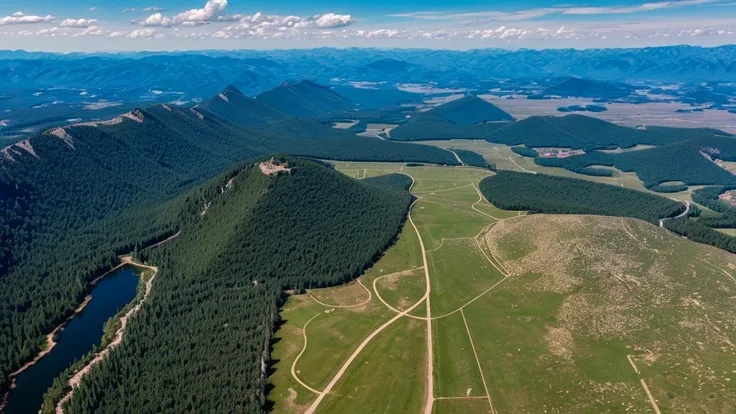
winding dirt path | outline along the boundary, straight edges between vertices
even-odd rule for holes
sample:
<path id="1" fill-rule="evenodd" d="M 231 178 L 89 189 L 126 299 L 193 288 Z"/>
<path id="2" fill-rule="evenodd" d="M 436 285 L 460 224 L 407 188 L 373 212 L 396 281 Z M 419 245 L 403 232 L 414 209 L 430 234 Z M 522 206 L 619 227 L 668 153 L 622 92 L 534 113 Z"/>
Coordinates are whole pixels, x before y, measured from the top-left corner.
<path id="1" fill-rule="evenodd" d="M 309 386 L 300 379 L 297 375 L 296 370 L 296 366 L 299 360 L 307 348 L 307 338 L 306 329 L 309 323 L 318 316 L 321 314 L 319 312 L 307 321 L 302 329 L 304 344 L 302 349 L 293 362 L 291 368 L 291 375 L 297 382 L 310 391 L 317 394 L 321 394 L 321 392 Z"/>
<path id="2" fill-rule="evenodd" d="M 113 339 L 107 347 L 100 352 L 85 366 L 69 379 L 68 384 L 72 389 L 59 401 L 56 407 L 56 414 L 64 414 L 63 406 L 73 398 L 74 391 L 80 384 L 84 376 L 88 374 L 94 366 L 103 361 L 122 341 L 127 323 L 141 308 L 148 298 L 152 289 L 152 283 L 158 273 L 158 267 L 146 265 L 141 263 L 134 262 L 131 256 L 125 256 L 121 258 L 121 265 L 131 265 L 137 267 L 153 270 L 153 274 L 150 279 L 146 282 L 144 296 L 138 303 L 120 318 L 120 326 Z"/>
<path id="3" fill-rule="evenodd" d="M 644 379 L 640 378 L 640 382 L 642 387 L 645 392 L 650 403 L 653 409 L 656 414 L 661 414 L 660 410 Z M 640 372 L 632 359 L 632 355 L 627 355 L 627 358 L 630 364 L 633 368 L 638 377 L 640 374 Z"/>
<path id="4" fill-rule="evenodd" d="M 404 311 L 402 311 L 379 327 L 366 337 L 363 341 L 344 363 L 340 369 L 333 377 L 323 391 L 319 392 L 317 397 L 307 410 L 305 414 L 313 414 L 327 394 L 329 394 L 337 383 L 345 373 L 352 363 L 369 343 L 374 338 L 382 331 L 402 317 L 406 316 L 423 302 L 425 302 L 427 307 L 427 347 L 428 351 L 427 358 L 427 375 L 426 386 L 427 388 L 424 414 L 431 414 L 434 400 L 433 389 L 433 361 L 430 310 L 429 296 L 430 292 L 430 285 L 426 254 L 421 236 L 411 217 L 411 211 L 418 199 L 415 199 L 409 209 L 408 218 L 419 239 L 422 252 L 426 284 L 426 291 L 422 298 L 409 308 Z M 412 178 L 412 184 L 409 189 L 414 186 L 415 180 L 410 174 L 402 173 Z"/>
<path id="5" fill-rule="evenodd" d="M 513 158 L 514 157 L 508 157 L 509 160 L 516 166 L 521 170 L 524 172 L 533 174 L 537 174 L 537 172 L 528 170 L 520 166 Z"/>
<path id="6" fill-rule="evenodd" d="M 460 165 L 460 166 L 464 166 L 467 165 L 463 162 L 455 151 L 449 149 L 445 149 L 448 151 L 452 153 L 453 154 Z"/>
<path id="7" fill-rule="evenodd" d="M 664 222 L 668 220 L 676 219 L 681 218 L 685 216 L 689 213 L 691 204 L 686 200 L 682 201 L 680 200 L 676 200 L 674 201 L 679 201 L 683 203 L 686 207 L 686 208 L 684 212 L 674 217 L 670 217 L 664 218 L 659 220 L 659 225 L 660 227 L 664 227 Z"/>
<path id="8" fill-rule="evenodd" d="M 484 215 L 492 219 L 497 221 L 501 221 L 502 220 L 484 212 L 475 207 L 478 203 L 485 201 L 489 203 L 482 194 L 478 186 L 477 186 L 473 183 L 474 188 L 478 194 L 479 198 L 480 199 L 471 205 L 472 209 L 473 209 L 479 213 Z"/>
<path id="9" fill-rule="evenodd" d="M 369 302 L 372 298 L 372 292 L 362 283 L 360 279 L 357 279 L 357 283 L 361 285 L 366 291 L 369 295 L 367 299 L 360 303 L 351 305 L 335 305 L 329 304 L 322 302 L 315 297 L 307 290 L 307 294 L 317 303 L 323 306 L 331 308 L 349 308 L 361 306 Z"/>

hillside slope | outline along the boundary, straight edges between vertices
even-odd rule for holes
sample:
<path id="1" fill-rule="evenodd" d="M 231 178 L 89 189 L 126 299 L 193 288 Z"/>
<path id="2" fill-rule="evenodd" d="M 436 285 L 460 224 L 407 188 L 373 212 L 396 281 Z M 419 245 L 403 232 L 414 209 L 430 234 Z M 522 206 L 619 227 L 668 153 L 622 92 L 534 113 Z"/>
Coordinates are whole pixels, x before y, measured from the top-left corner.
<path id="1" fill-rule="evenodd" d="M 486 122 L 509 121 L 513 119 L 511 115 L 489 102 L 474 95 L 469 95 L 464 97 L 441 105 L 427 112 L 426 115 L 432 116 L 444 119 L 458 125 L 468 125 Z"/>
<path id="2" fill-rule="evenodd" d="M 295 83 L 285 82 L 275 88 L 257 95 L 256 100 L 293 116 L 302 117 L 313 117 L 330 113 L 339 113 L 353 110 L 354 104 L 330 89 L 306 80 L 302 80 Z"/>
<path id="3" fill-rule="evenodd" d="M 216 95 L 198 105 L 198 107 L 207 110 L 220 116 L 234 123 L 248 127 L 257 128 L 263 128 L 270 124 L 291 119 L 292 117 L 276 109 L 264 104 L 244 95 L 233 86 L 228 86 Z"/>
<path id="4" fill-rule="evenodd" d="M 306 140 L 283 133 L 275 134 L 236 125 L 201 109 L 181 110 L 164 104 L 124 114 L 110 121 L 93 124 L 81 124 L 53 130 L 2 149 L 0 153 L 0 189 L 7 189 L 0 196 L 0 297 L 6 306 L 0 307 L 0 318 L 9 323 L 0 326 L 0 383 L 6 384 L 7 375 L 32 358 L 45 343 L 44 334 L 49 332 L 78 306 L 89 290 L 89 282 L 117 263 L 116 254 L 130 252 L 135 246 L 149 244 L 176 232 L 175 213 L 164 203 L 247 158 L 272 153 L 288 153 L 316 158 L 367 161 L 425 162 L 452 165 L 459 164 L 452 153 L 436 147 L 403 144 L 360 137 L 334 137 Z"/>
<path id="5" fill-rule="evenodd" d="M 710 184 L 731 185 L 736 184 L 736 177 L 725 169 L 717 165 L 713 160 L 719 159 L 725 161 L 736 160 L 736 140 L 732 137 L 715 137 L 709 137 L 685 140 L 653 148 L 616 154 L 592 151 L 585 154 L 566 158 L 535 158 L 535 163 L 546 166 L 560 167 L 585 174 L 590 172 L 589 166 L 599 165 L 612 166 L 626 172 L 635 172 L 647 188 L 657 189 L 658 184 L 669 181 L 681 181 L 686 185 L 706 185 Z"/>
<path id="6" fill-rule="evenodd" d="M 319 163 L 293 158 L 280 158 L 280 163 L 291 170 L 270 176 L 263 174 L 257 164 L 249 163 L 220 176 L 212 182 L 189 194 L 181 224 L 182 236 L 141 258 L 155 264 L 160 268 L 149 302 L 130 323 L 125 340 L 107 363 L 99 365 L 84 380 L 72 399 L 67 413 L 114 413 L 135 411 L 162 412 L 216 411 L 221 412 L 258 412 L 265 402 L 263 373 L 269 361 L 269 343 L 284 289 L 299 289 L 343 283 L 359 274 L 391 241 L 399 229 L 412 198 L 408 192 L 359 182 Z M 213 200 L 205 216 L 200 215 L 202 197 Z M 192 362 L 196 362 L 196 376 L 191 374 Z M 120 386 L 127 390 L 124 396 L 119 393 Z"/>
<path id="7" fill-rule="evenodd" d="M 524 144 L 528 147 L 566 147 L 578 149 L 629 147 L 639 144 L 656 145 L 663 145 L 694 138 L 713 137 L 727 134 L 718 130 L 707 128 L 689 128 L 647 127 L 643 129 L 633 128 L 619 125 L 596 118 L 575 114 L 558 117 L 548 116 L 533 116 L 512 123 L 491 133 L 487 140 L 491 142 L 513 145 Z"/>
<path id="8" fill-rule="evenodd" d="M 562 412 L 690 412 L 731 413 L 736 395 L 732 371 L 715 369 L 736 364 L 733 302 L 734 282 L 732 274 L 736 256 L 708 246 L 700 245 L 640 220 L 593 216 L 536 214 L 512 220 L 505 220 L 492 227 L 482 241 L 492 256 L 509 271 L 510 277 L 487 297 L 465 309 L 468 325 L 478 333 L 473 339 L 486 375 L 496 409 L 500 412 L 542 412 L 550 406 Z"/>

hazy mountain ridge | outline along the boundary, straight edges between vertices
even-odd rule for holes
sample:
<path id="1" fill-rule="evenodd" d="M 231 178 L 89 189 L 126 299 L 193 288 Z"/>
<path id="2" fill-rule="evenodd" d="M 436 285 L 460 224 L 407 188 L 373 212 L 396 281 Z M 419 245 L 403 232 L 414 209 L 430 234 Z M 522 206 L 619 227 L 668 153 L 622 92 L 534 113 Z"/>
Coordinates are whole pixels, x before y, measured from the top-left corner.
<path id="1" fill-rule="evenodd" d="M 523 76 L 557 76 L 572 75 L 604 80 L 641 81 L 649 80 L 678 82 L 699 81 L 736 81 L 736 46 L 729 45 L 712 48 L 677 46 L 635 49 L 541 50 L 522 49 L 517 51 L 490 49 L 463 51 L 435 50 L 325 49 L 301 50 L 245 51 L 211 51 L 171 53 L 77 54 L 64 55 L 15 51 L 0 51 L 0 87 L 111 87 L 122 84 L 133 84 L 142 89 L 158 88 L 183 92 L 189 95 L 211 96 L 228 84 L 232 84 L 249 96 L 278 85 L 282 79 L 310 79 L 325 84 L 331 79 L 367 81 L 452 83 L 458 81 L 513 78 Z"/>

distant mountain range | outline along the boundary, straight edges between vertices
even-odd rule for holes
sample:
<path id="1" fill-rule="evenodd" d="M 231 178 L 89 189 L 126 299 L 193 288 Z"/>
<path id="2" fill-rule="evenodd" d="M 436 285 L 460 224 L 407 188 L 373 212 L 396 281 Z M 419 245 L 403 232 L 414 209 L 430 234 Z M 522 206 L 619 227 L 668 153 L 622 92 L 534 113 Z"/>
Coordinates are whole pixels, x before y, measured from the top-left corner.
<path id="1" fill-rule="evenodd" d="M 635 93 L 635 87 L 624 83 L 605 81 L 575 77 L 571 77 L 544 89 L 541 94 L 547 96 L 578 97 L 604 99 L 614 99 L 623 98 Z"/>
<path id="2" fill-rule="evenodd" d="M 12 95 L 14 90 L 29 88 L 48 88 L 123 89 L 118 98 L 139 97 L 154 90 L 164 93 L 177 93 L 182 99 L 205 98 L 215 94 L 230 83 L 247 95 L 252 96 L 279 85 L 284 79 L 309 79 L 320 84 L 338 84 L 350 81 L 399 83 L 432 83 L 445 87 L 474 87 L 499 86 L 495 81 L 523 77 L 552 77 L 569 76 L 626 82 L 681 82 L 736 81 L 736 46 L 728 45 L 714 48 L 679 46 L 633 49 L 597 49 L 521 50 L 515 51 L 488 49 L 464 51 L 426 50 L 332 49 L 251 51 L 211 51 L 170 53 L 74 54 L 65 55 L 16 51 L 0 51 L 0 87 L 6 95 Z"/>
<path id="3" fill-rule="evenodd" d="M 295 82 L 284 82 L 277 87 L 257 95 L 256 100 L 293 116 L 302 117 L 311 117 L 331 113 L 339 113 L 353 110 L 356 106 L 345 98 L 326 87 L 321 86 L 307 80 L 302 80 Z"/>

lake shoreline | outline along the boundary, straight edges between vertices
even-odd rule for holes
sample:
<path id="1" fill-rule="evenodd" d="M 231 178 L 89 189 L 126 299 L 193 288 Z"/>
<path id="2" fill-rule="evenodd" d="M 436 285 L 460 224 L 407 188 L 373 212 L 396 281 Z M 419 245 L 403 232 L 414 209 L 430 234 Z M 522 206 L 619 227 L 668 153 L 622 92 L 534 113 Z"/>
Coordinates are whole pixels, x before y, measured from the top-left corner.
<path id="1" fill-rule="evenodd" d="M 98 284 L 101 280 L 127 265 L 133 265 L 131 256 L 125 255 L 120 258 L 121 262 L 93 280 L 89 283 L 90 291 L 80 305 L 75 309 L 73 313 L 46 335 L 46 348 L 42 350 L 31 360 L 27 362 L 17 370 L 8 375 L 7 382 L 0 387 L 2 395 L 0 398 L 0 413 L 4 412 L 5 407 L 7 404 L 10 392 L 15 388 L 16 384 L 15 378 L 22 373 L 37 363 L 45 356 L 56 346 L 56 342 L 53 337 L 68 324 L 72 319 L 83 311 L 92 299 L 91 292 L 92 288 Z"/>

